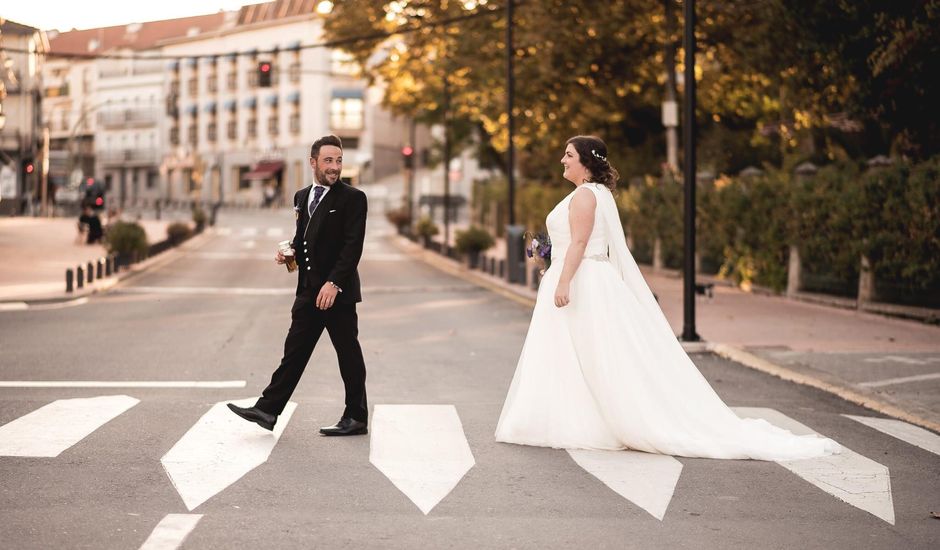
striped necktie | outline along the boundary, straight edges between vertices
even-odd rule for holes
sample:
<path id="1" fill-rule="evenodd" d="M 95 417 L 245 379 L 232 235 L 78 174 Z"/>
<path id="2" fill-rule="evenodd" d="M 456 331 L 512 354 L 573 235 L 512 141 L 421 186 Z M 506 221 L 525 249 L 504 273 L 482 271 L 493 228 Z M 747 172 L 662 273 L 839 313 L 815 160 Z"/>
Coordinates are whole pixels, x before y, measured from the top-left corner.
<path id="1" fill-rule="evenodd" d="M 315 210 L 321 200 L 324 193 L 326 189 L 324 186 L 317 185 L 314 189 L 314 196 L 313 200 L 310 204 L 309 209 L 309 216 L 312 217 Z"/>

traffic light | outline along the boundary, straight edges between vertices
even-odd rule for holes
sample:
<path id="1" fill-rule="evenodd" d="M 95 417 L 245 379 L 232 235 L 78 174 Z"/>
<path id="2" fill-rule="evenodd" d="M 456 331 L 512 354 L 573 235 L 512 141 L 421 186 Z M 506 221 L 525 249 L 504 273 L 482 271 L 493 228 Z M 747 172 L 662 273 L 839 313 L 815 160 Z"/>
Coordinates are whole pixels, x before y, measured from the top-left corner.
<path id="1" fill-rule="evenodd" d="M 21 165 L 21 169 L 22 177 L 25 180 L 27 176 L 34 174 L 36 170 L 36 166 L 34 161 L 30 158 L 22 159 Z"/>
<path id="2" fill-rule="evenodd" d="M 105 191 L 102 185 L 98 184 L 92 177 L 86 179 L 85 196 L 83 202 L 82 200 L 83 205 L 88 205 L 95 209 L 104 209 L 105 205 Z"/>
<path id="3" fill-rule="evenodd" d="M 272 76 L 273 66 L 271 62 L 267 61 L 262 61 L 258 63 L 258 79 L 259 87 L 271 87 L 272 83 Z"/>
<path id="4" fill-rule="evenodd" d="M 405 146 L 401 150 L 404 168 L 409 169 L 414 169 L 414 151 L 413 147 L 409 146 Z"/>

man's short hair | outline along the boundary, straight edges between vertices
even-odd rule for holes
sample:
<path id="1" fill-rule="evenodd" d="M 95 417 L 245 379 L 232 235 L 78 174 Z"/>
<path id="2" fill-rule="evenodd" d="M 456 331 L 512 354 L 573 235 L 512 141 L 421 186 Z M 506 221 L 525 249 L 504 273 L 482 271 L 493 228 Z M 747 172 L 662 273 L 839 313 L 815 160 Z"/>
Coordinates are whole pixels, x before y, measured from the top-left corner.
<path id="1" fill-rule="evenodd" d="M 310 156 L 313 158 L 317 158 L 319 154 L 321 147 L 325 145 L 330 145 L 338 147 L 342 150 L 343 146 L 340 138 L 334 135 L 328 135 L 320 138 L 314 142 L 311 148 Z"/>

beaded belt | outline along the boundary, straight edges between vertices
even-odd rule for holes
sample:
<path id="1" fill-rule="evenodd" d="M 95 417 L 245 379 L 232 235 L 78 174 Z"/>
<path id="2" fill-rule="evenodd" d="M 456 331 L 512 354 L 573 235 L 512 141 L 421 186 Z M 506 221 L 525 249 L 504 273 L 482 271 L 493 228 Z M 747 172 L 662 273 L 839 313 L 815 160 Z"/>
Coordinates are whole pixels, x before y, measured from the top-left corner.
<path id="1" fill-rule="evenodd" d="M 595 260 L 593 261 L 609 262 L 610 260 L 609 256 L 606 254 L 598 254 L 590 256 L 585 256 L 584 259 Z"/>

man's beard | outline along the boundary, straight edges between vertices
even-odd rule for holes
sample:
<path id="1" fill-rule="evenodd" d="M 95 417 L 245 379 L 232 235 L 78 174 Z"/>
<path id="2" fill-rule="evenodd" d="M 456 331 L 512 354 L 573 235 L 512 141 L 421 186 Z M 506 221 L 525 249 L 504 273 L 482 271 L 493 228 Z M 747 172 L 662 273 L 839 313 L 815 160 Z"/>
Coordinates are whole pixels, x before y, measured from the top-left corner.
<path id="1" fill-rule="evenodd" d="M 331 186 L 332 184 L 328 178 L 326 171 L 320 171 L 318 168 L 315 172 L 316 181 L 321 185 L 327 186 Z M 336 181 L 339 181 L 339 177 L 340 173 L 336 171 Z"/>

